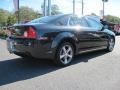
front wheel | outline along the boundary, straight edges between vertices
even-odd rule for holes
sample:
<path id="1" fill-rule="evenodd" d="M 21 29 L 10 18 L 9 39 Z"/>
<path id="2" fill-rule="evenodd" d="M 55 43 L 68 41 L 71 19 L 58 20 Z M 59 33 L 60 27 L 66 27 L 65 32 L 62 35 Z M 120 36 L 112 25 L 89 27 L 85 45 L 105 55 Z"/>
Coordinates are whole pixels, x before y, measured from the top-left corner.
<path id="1" fill-rule="evenodd" d="M 111 37 L 108 41 L 108 45 L 107 50 L 109 52 L 113 51 L 115 45 L 115 41 L 114 38 Z"/>
<path id="2" fill-rule="evenodd" d="M 68 42 L 64 42 L 66 43 L 61 44 L 57 51 L 56 56 L 56 61 L 55 59 L 56 64 L 63 66 L 66 66 L 70 64 L 73 59 L 74 55 L 74 49 L 72 44 Z"/>

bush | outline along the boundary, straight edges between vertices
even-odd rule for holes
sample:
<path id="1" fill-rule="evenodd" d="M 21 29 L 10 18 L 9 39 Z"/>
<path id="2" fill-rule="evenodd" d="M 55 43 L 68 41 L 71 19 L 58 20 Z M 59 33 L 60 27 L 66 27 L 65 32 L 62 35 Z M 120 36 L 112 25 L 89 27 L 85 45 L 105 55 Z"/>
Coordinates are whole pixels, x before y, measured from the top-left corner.
<path id="1" fill-rule="evenodd" d="M 7 34 L 5 30 L 0 30 L 0 38 L 1 38 L 5 39 L 7 36 Z"/>

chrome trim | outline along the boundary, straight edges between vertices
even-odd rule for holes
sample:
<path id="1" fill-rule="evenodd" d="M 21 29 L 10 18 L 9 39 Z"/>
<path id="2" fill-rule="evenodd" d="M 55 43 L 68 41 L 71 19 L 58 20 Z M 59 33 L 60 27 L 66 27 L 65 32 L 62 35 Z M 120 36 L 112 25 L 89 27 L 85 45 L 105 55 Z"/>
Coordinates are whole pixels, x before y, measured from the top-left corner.
<path id="1" fill-rule="evenodd" d="M 78 54 L 80 54 L 90 52 L 94 51 L 103 50 L 107 48 L 107 46 L 102 46 L 102 47 L 90 49 L 88 50 L 78 52 Z"/>

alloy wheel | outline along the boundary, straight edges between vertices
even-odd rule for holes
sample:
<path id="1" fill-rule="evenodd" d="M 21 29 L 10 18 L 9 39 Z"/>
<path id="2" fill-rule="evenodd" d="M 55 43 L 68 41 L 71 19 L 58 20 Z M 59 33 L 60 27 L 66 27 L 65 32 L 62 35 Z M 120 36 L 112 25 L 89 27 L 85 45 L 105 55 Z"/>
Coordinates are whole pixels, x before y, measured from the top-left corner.
<path id="1" fill-rule="evenodd" d="M 70 63 L 73 57 L 73 47 L 72 49 L 71 45 L 64 45 L 63 47 L 62 45 L 60 52 L 60 56 L 59 54 L 60 58 L 59 56 L 61 62 L 66 65 L 66 64 Z"/>
<path id="2" fill-rule="evenodd" d="M 113 49 L 115 44 L 114 39 L 111 38 L 109 41 L 109 50 L 112 51 Z"/>

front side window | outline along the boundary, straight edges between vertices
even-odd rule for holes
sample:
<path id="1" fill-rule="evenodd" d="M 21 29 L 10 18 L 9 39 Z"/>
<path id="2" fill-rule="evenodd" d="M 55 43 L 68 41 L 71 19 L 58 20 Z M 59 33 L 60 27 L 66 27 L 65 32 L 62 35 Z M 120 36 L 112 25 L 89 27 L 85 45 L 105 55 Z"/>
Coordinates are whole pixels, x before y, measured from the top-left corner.
<path id="1" fill-rule="evenodd" d="M 96 21 L 91 19 L 87 19 L 89 26 L 92 28 L 98 29 L 98 30 L 102 28 L 102 25 Z"/>
<path id="2" fill-rule="evenodd" d="M 83 17 L 81 20 L 81 26 L 88 27 L 89 27 L 88 23 L 87 22 Z"/>

